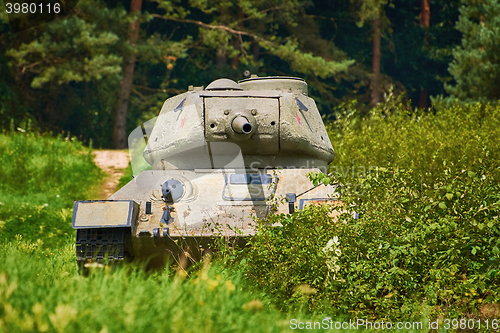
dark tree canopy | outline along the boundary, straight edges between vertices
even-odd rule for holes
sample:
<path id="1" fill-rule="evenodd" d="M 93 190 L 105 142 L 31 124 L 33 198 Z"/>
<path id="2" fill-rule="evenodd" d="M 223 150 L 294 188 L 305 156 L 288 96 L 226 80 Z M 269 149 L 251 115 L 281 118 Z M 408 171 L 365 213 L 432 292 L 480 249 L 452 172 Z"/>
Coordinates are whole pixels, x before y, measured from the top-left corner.
<path id="1" fill-rule="evenodd" d="M 4 11 L 0 19 L 5 23 L 0 26 L 0 125 L 8 129 L 12 120 L 17 125 L 30 120 L 42 130 L 68 131 L 86 141 L 92 138 L 97 146 L 111 147 L 113 125 L 120 121 L 117 112 L 120 101 L 122 113 L 121 137 L 143 122 L 155 116 L 166 98 L 185 91 L 189 85 L 203 86 L 218 78 L 242 79 L 245 71 L 259 75 L 283 75 L 303 77 L 308 83 L 310 92 L 324 116 L 334 115 L 337 105 L 357 99 L 361 115 L 377 102 L 383 102 L 386 92 L 393 90 L 413 100 L 449 93 L 459 98 L 498 100 L 498 36 L 493 33 L 498 25 L 498 1 L 475 2 L 463 1 L 459 19 L 459 0 L 423 1 L 382 0 L 322 1 L 287 0 L 283 1 L 143 0 L 139 9 L 133 10 L 132 1 L 81 0 L 69 14 L 51 22 L 16 33 L 11 31 Z M 137 21 L 137 38 L 129 33 Z M 461 31 L 464 39 L 459 47 Z M 427 11 L 422 19 L 422 7 Z"/>
<path id="2" fill-rule="evenodd" d="M 490 101 L 495 102 L 500 100 L 500 36 L 499 32 L 500 26 L 500 2 L 495 0 L 476 1 L 468 0 L 463 0 L 460 10 L 460 17 L 457 23 L 457 29 L 463 34 L 462 44 L 454 49 L 453 54 L 454 61 L 449 65 L 449 70 L 455 80 L 455 84 L 450 84 L 446 86 L 447 91 L 455 97 L 462 100 L 483 101 Z"/>

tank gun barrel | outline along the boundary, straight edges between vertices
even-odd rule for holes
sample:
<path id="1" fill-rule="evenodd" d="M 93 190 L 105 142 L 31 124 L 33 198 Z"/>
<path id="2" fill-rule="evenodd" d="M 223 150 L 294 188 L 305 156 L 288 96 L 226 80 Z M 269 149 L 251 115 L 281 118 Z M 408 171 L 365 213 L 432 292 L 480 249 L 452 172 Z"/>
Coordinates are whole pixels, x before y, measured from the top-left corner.
<path id="1" fill-rule="evenodd" d="M 236 117 L 235 117 L 232 122 L 231 124 L 232 128 L 236 133 L 243 134 L 249 134 L 253 132 L 254 130 L 253 126 L 249 123 L 247 118 L 240 115 Z"/>

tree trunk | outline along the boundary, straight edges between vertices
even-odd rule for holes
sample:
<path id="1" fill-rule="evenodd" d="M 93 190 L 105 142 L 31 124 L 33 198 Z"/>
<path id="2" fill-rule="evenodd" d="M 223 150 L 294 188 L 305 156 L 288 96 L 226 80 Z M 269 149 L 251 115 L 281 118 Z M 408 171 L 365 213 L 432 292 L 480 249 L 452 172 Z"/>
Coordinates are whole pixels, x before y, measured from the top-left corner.
<path id="1" fill-rule="evenodd" d="M 259 59 L 260 53 L 260 46 L 258 42 L 257 41 L 253 41 L 255 42 L 252 42 L 252 47 L 253 59 L 256 63 Z"/>
<path id="2" fill-rule="evenodd" d="M 131 54 L 125 59 L 119 95 L 119 103 L 115 115 L 113 133 L 113 147 L 116 149 L 123 149 L 127 148 L 126 124 L 128 107 L 130 92 L 132 88 L 136 58 L 135 54 Z M 130 24 L 130 28 L 128 36 L 128 43 L 133 46 L 136 44 L 139 34 L 140 26 L 139 19 Z M 131 0 L 130 13 L 140 12 L 142 8 L 142 0 Z"/>
<path id="3" fill-rule="evenodd" d="M 430 9 L 429 0 L 421 0 L 421 11 L 419 17 L 420 23 L 420 27 L 424 28 L 428 28 L 430 25 Z"/>
<path id="4" fill-rule="evenodd" d="M 426 109 L 427 112 L 427 110 L 428 102 L 427 104 L 428 94 L 427 89 L 423 88 L 421 88 L 418 102 L 417 107 L 419 108 Z"/>
<path id="5" fill-rule="evenodd" d="M 430 9 L 429 0 L 421 0 L 421 11 L 419 17 L 420 27 L 426 30 L 430 27 Z M 428 91 L 424 88 L 420 88 L 420 94 L 418 102 L 418 108 L 428 109 Z M 427 31 L 425 31 L 424 36 L 424 42 L 427 43 L 428 41 Z"/>
<path id="6" fill-rule="evenodd" d="M 380 73 L 381 51 L 381 25 L 380 12 L 379 15 L 372 23 L 373 35 L 373 44 L 372 67 L 373 73 L 372 77 L 371 88 L 371 101 L 370 103 L 372 107 L 377 105 L 380 101 L 380 93 L 381 89 L 380 84 Z"/>

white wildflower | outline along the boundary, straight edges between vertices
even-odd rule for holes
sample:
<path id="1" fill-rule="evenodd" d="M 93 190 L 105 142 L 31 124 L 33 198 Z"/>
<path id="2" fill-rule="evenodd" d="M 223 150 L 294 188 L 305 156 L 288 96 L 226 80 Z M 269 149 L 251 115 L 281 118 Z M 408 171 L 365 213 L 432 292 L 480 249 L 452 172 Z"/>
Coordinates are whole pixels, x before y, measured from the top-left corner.
<path id="1" fill-rule="evenodd" d="M 340 271 L 340 267 L 337 263 L 339 259 L 342 252 L 341 251 L 338 247 L 340 244 L 337 236 L 335 236 L 327 242 L 326 246 L 322 249 L 322 251 L 325 255 L 326 259 L 326 264 L 329 270 L 333 272 L 334 274 L 332 279 L 337 280 L 336 277 L 335 273 L 338 273 Z"/>

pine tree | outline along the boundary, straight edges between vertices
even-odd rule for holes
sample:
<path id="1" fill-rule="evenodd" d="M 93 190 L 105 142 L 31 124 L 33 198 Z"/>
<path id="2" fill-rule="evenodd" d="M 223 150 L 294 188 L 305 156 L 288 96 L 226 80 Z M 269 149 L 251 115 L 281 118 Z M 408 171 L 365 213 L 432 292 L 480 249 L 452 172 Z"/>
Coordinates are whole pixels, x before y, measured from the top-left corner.
<path id="1" fill-rule="evenodd" d="M 182 12 L 167 11 L 164 15 L 153 15 L 155 17 L 199 26 L 197 41 L 197 46 L 211 52 L 215 50 L 215 64 L 220 68 L 228 65 L 228 58 L 232 59 L 230 66 L 234 68 L 237 62 L 256 67 L 262 67 L 262 63 L 258 63 L 257 48 L 288 63 L 294 72 L 322 77 L 327 77 L 347 70 L 355 62 L 344 56 L 333 59 L 325 59 L 301 48 L 301 43 L 293 33 L 293 28 L 297 26 L 304 13 L 306 5 L 304 2 L 296 0 L 262 0 L 254 1 L 246 0 L 236 1 L 199 0 L 190 2 L 191 8 Z M 203 14 L 200 19 L 193 19 L 194 11 L 201 11 Z M 164 0 L 155 0 L 161 8 L 167 8 Z"/>
<path id="2" fill-rule="evenodd" d="M 18 39 L 6 53 L 11 59 L 11 65 L 20 69 L 22 73 L 32 77 L 31 86 L 38 89 L 48 82 L 62 84 L 70 82 L 90 81 L 119 75 L 120 71 L 122 58 L 116 50 L 121 37 L 119 31 L 120 26 L 119 22 L 125 20 L 126 12 L 120 8 L 113 10 L 108 8 L 98 1 L 92 0 L 85 0 L 80 2 L 80 6 L 76 8 L 74 14 L 16 34 Z"/>
<path id="3" fill-rule="evenodd" d="M 101 0 L 82 0 L 79 5 L 71 14 L 20 32 L 14 33 L 7 26 L 0 38 L 0 45 L 2 61 L 2 81 L 7 82 L 9 86 L 8 96 L 0 104 L 0 108 L 7 121 L 14 120 L 17 124 L 31 118 L 43 129 L 57 132 L 71 130 L 72 134 L 81 135 L 87 139 L 97 136 L 93 129 L 95 125 L 95 119 L 108 119 L 105 115 L 106 106 L 101 105 L 103 94 L 119 80 L 122 59 L 120 43 L 122 22 L 126 20 L 127 14 L 123 7 L 108 8 Z M 100 85 L 101 81 L 106 81 L 105 90 Z M 25 110 L 21 115 L 16 109 Z M 0 16 L 2 21 L 7 22 L 6 18 Z M 0 121 L 4 127 L 6 121 Z M 89 95 L 82 99 L 84 93 Z M 112 95 L 103 98 L 111 99 Z"/>
<path id="4" fill-rule="evenodd" d="M 497 102 L 500 98 L 500 0 L 462 0 L 463 5 L 460 9 L 460 17 L 455 27 L 463 34 L 462 45 L 456 48 L 453 53 L 454 59 L 448 69 L 455 79 L 455 85 L 445 85 L 447 91 L 455 98 L 472 101 L 490 101 Z"/>
<path id="5" fill-rule="evenodd" d="M 56 104 L 61 104 L 63 99 L 72 97 L 63 95 L 68 92 L 68 86 L 87 84 L 95 89 L 104 80 L 108 94 L 105 98 L 108 105 L 101 105 L 88 111 L 97 114 L 106 109 L 108 114 L 112 108 L 120 115 L 111 118 L 115 125 L 105 124 L 108 132 L 110 127 L 118 128 L 113 139 L 116 148 L 124 148 L 126 144 L 126 130 L 128 97 L 133 87 L 134 64 L 138 61 L 149 64 L 163 63 L 164 67 L 170 68 L 175 59 L 185 56 L 186 44 L 191 40 L 172 41 L 162 33 L 141 31 L 139 23 L 148 22 L 153 17 L 140 14 L 140 8 L 127 13 L 121 2 L 113 7 L 101 0 L 81 0 L 70 15 L 61 18 L 16 34 L 9 45 L 6 54 L 11 69 L 18 81 L 26 80 L 30 82 L 30 89 L 38 90 L 42 101 L 45 97 L 45 93 L 48 89 L 51 95 L 46 102 L 47 106 L 38 112 L 37 120 L 54 119 L 49 113 L 56 114 L 58 119 L 70 123 L 73 116 L 74 106 L 67 109 L 58 108 Z M 80 87 L 76 89 L 90 93 L 93 89 Z M 118 99 L 125 100 L 125 109 L 122 102 L 117 109 Z M 128 33 L 131 25 L 137 28 Z M 115 91 L 109 93 L 109 87 L 113 87 Z M 83 124 L 79 130 L 86 131 Z M 91 99 L 95 96 L 89 96 L 85 99 Z"/>

